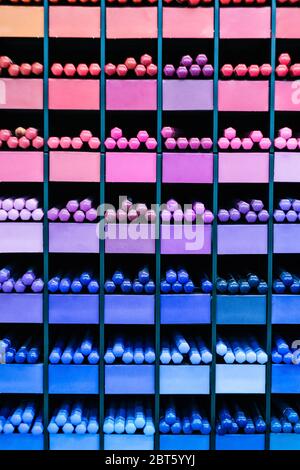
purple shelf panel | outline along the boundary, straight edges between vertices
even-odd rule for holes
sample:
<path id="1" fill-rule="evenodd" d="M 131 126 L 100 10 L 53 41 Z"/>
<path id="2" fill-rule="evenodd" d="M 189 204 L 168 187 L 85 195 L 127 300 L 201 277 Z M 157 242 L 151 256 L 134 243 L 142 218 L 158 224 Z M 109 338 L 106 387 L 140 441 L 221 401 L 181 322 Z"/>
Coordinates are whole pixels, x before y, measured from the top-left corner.
<path id="1" fill-rule="evenodd" d="M 273 253 L 300 253 L 300 224 L 274 224 L 274 244 Z"/>
<path id="2" fill-rule="evenodd" d="M 5 222 L 0 224 L 0 253 L 43 253 L 43 224 L 36 222 Z"/>
<path id="3" fill-rule="evenodd" d="M 267 254 L 267 225 L 218 225 L 218 254 Z"/>
<path id="4" fill-rule="evenodd" d="M 155 253 L 155 224 L 134 224 L 110 224 L 106 226 L 105 252 L 108 253 Z"/>
<path id="5" fill-rule="evenodd" d="M 108 111 L 117 110 L 149 110 L 153 111 L 156 110 L 157 104 L 157 81 L 151 79 L 139 80 L 141 79 L 131 80 L 118 79 L 114 80 L 106 80 L 106 108 Z"/>
<path id="6" fill-rule="evenodd" d="M 300 182 L 300 153 L 294 152 L 296 153 L 290 152 L 292 153 L 286 152 L 287 153 L 281 152 L 275 152 L 274 175 L 274 182 Z"/>
<path id="7" fill-rule="evenodd" d="M 99 296 L 90 294 L 49 294 L 49 323 L 56 324 L 99 324 Z"/>
<path id="8" fill-rule="evenodd" d="M 210 366 L 206 365 L 160 365 L 160 394 L 167 394 L 186 395 L 194 394 L 198 395 L 209 394 L 210 386 Z"/>
<path id="9" fill-rule="evenodd" d="M 164 183 L 193 183 L 197 184 L 202 183 L 213 183 L 213 154 L 189 153 L 163 153 L 163 171 L 162 179 Z"/>
<path id="10" fill-rule="evenodd" d="M 186 79 L 184 80 L 163 80 L 163 110 L 213 110 L 213 80 L 192 80 Z"/>
<path id="11" fill-rule="evenodd" d="M 267 183 L 269 180 L 269 154 L 265 152 L 266 153 L 219 153 L 219 182 L 224 183 Z"/>
<path id="12" fill-rule="evenodd" d="M 155 299 L 154 295 L 124 295 L 105 295 L 104 319 L 105 324 L 154 324 Z"/>
<path id="13" fill-rule="evenodd" d="M 99 240 L 97 236 L 97 228 L 98 224 L 94 223 L 86 223 L 82 224 L 78 223 L 49 223 L 49 252 L 58 253 L 99 253 Z"/>
<path id="14" fill-rule="evenodd" d="M 211 226 L 207 225 L 192 225 L 185 224 L 181 225 L 161 225 L 161 254 L 211 254 Z"/>
<path id="15" fill-rule="evenodd" d="M 219 87 L 219 96 L 218 100 L 219 106 L 219 111 L 260 112 L 267 112 L 269 107 L 268 103 L 269 83 L 268 81 L 255 81 L 245 80 L 241 81 L 235 80 L 228 80 L 224 81 L 220 80 L 218 85 Z"/>
<path id="16" fill-rule="evenodd" d="M 141 182 L 154 183 L 156 182 L 156 153 L 136 152 L 106 152 L 106 182 L 128 182 L 137 183 Z"/>
<path id="17" fill-rule="evenodd" d="M 16 293 L 0 293 L 0 323 L 43 323 L 43 294 L 25 293 L 26 294 Z"/>
<path id="18" fill-rule="evenodd" d="M 105 365 L 105 394 L 155 394 L 155 365 Z"/>
<path id="19" fill-rule="evenodd" d="M 210 308 L 211 300 L 211 296 L 208 294 L 161 294 L 161 324 L 208 324 L 211 320 Z"/>
<path id="20" fill-rule="evenodd" d="M 250 364 L 216 364 L 216 393 L 228 393 L 247 394 L 251 393 L 260 394 L 265 394 L 265 377 L 266 369 L 265 365 Z"/>

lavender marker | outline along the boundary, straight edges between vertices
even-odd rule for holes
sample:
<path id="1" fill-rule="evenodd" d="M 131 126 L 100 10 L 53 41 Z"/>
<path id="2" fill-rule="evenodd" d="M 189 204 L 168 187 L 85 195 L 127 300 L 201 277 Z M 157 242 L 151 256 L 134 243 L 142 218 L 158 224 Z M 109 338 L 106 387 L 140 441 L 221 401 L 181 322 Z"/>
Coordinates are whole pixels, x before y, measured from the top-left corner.
<path id="1" fill-rule="evenodd" d="M 204 214 L 203 215 L 204 224 L 211 224 L 213 222 L 214 218 L 214 214 L 209 210 L 205 210 Z"/>
<path id="2" fill-rule="evenodd" d="M 229 220 L 230 215 L 229 214 L 228 210 L 224 209 L 220 209 L 218 212 L 218 218 L 220 221 L 221 222 L 228 222 Z"/>
<path id="3" fill-rule="evenodd" d="M 248 223 L 255 223 L 257 220 L 257 214 L 253 211 L 249 210 L 251 211 L 249 211 L 245 214 L 245 218 Z"/>
<path id="4" fill-rule="evenodd" d="M 31 290 L 35 293 L 39 293 L 43 291 L 44 285 L 44 281 L 40 278 L 36 278 L 33 282 L 31 286 Z"/>
<path id="5" fill-rule="evenodd" d="M 85 212 L 84 214 L 83 210 L 78 210 L 73 214 L 73 218 L 75 222 L 80 223 L 84 222 L 85 218 Z"/>
<path id="6" fill-rule="evenodd" d="M 94 208 L 89 209 L 86 213 L 86 219 L 90 222 L 92 222 L 96 220 L 97 218 L 97 210 Z"/>
<path id="7" fill-rule="evenodd" d="M 172 213 L 168 210 L 164 209 L 163 211 L 162 209 L 161 216 L 162 222 L 170 222 L 172 218 Z"/>
<path id="8" fill-rule="evenodd" d="M 292 206 L 293 210 L 294 210 L 299 213 L 300 211 L 300 200 L 298 199 L 294 199 L 292 202 Z"/>
<path id="9" fill-rule="evenodd" d="M 15 286 L 14 287 L 16 292 L 19 293 L 24 293 L 26 289 L 26 287 L 22 281 L 22 279 L 20 278 L 15 282 Z"/>
<path id="10" fill-rule="evenodd" d="M 284 222 L 286 216 L 284 211 L 280 209 L 276 209 L 274 212 L 273 216 L 275 220 L 275 221 L 279 223 Z"/>
<path id="11" fill-rule="evenodd" d="M 80 209 L 85 212 L 86 212 L 90 209 L 92 208 L 92 200 L 87 198 L 83 200 L 80 203 Z"/>
<path id="12" fill-rule="evenodd" d="M 177 209 L 179 209 L 179 205 L 177 201 L 173 199 L 169 199 L 171 200 L 168 200 L 166 204 L 168 211 L 170 211 L 172 213 Z"/>
<path id="13" fill-rule="evenodd" d="M 78 200 L 69 200 L 67 204 L 66 205 L 66 209 L 71 213 L 72 213 L 76 212 L 79 208 L 79 204 Z"/>
<path id="14" fill-rule="evenodd" d="M 64 208 L 60 210 L 59 213 L 58 217 L 61 222 L 68 222 L 71 216 L 69 212 L 66 208 Z"/>
<path id="15" fill-rule="evenodd" d="M 288 210 L 286 214 L 286 218 L 288 222 L 292 223 L 296 221 L 298 218 L 298 214 L 293 210 Z"/>
<path id="16" fill-rule="evenodd" d="M 20 211 L 25 208 L 25 198 L 16 198 L 14 201 L 14 208 L 18 210 L 19 211 Z"/>
<path id="17" fill-rule="evenodd" d="M 8 214 L 6 210 L 2 209 L 0 209 L 0 221 L 3 222 L 1 221 L 6 221 L 8 216 Z"/>
<path id="18" fill-rule="evenodd" d="M 31 199 L 27 199 L 25 203 L 25 208 L 31 211 L 31 212 L 38 208 L 39 203 L 37 199 L 33 198 L 29 198 Z"/>
<path id="19" fill-rule="evenodd" d="M 36 276 L 33 270 L 28 270 L 22 277 L 21 279 L 25 286 L 31 286 L 36 277 Z"/>
<path id="20" fill-rule="evenodd" d="M 7 214 L 8 215 L 8 219 L 12 221 L 15 221 L 19 219 L 19 211 L 13 208 L 9 210 Z"/>
<path id="21" fill-rule="evenodd" d="M 196 215 L 200 215 L 204 214 L 205 210 L 205 205 L 201 202 L 195 202 L 192 207 L 196 214 Z"/>
<path id="22" fill-rule="evenodd" d="M 174 222 L 180 223 L 180 221 L 181 223 L 184 217 L 183 211 L 180 209 L 178 209 L 173 212 L 173 216 Z"/>
<path id="23" fill-rule="evenodd" d="M 11 198 L 7 198 L 2 201 L 2 209 L 3 209 L 8 212 L 9 210 L 13 209 L 14 203 L 13 199 Z"/>
<path id="24" fill-rule="evenodd" d="M 6 281 L 2 283 L 2 291 L 5 293 L 10 293 L 12 292 L 14 288 L 15 282 L 13 278 L 11 278 Z"/>
<path id="25" fill-rule="evenodd" d="M 286 211 L 290 210 L 292 205 L 291 200 L 286 198 L 287 199 L 282 199 L 280 200 L 278 205 L 280 206 L 278 207 L 284 211 Z"/>
<path id="26" fill-rule="evenodd" d="M 252 208 L 255 212 L 260 212 L 264 207 L 264 205 L 262 201 L 257 199 L 252 199 L 250 202 L 250 204 Z"/>
<path id="27" fill-rule="evenodd" d="M 186 222 L 192 223 L 196 219 L 196 215 L 193 209 L 186 209 L 184 212 L 184 218 Z"/>
<path id="28" fill-rule="evenodd" d="M 261 223 L 262 222 L 266 223 L 269 219 L 269 214 L 267 210 L 263 209 L 260 211 L 259 211 L 258 215 L 258 219 Z"/>
<path id="29" fill-rule="evenodd" d="M 58 219 L 60 210 L 58 208 L 54 207 L 49 210 L 48 209 L 47 215 L 49 220 L 53 222 L 57 220 Z"/>
<path id="30" fill-rule="evenodd" d="M 239 220 L 240 220 L 241 216 L 240 212 L 235 208 L 231 208 L 229 211 L 229 216 L 231 221 L 235 222 Z"/>
<path id="31" fill-rule="evenodd" d="M 31 212 L 27 209 L 25 208 L 20 211 L 20 218 L 22 221 L 26 221 L 30 220 L 32 215 L 31 216 Z"/>
<path id="32" fill-rule="evenodd" d="M 32 211 L 32 219 L 35 221 L 41 221 L 43 218 L 44 214 L 42 209 L 40 208 L 38 208 Z"/>
<path id="33" fill-rule="evenodd" d="M 241 201 L 237 201 L 235 205 L 237 209 L 238 209 L 241 214 L 248 214 L 246 213 L 250 211 L 250 204 L 245 201 L 239 200 Z"/>
<path id="34" fill-rule="evenodd" d="M 196 58 L 196 63 L 200 66 L 202 67 L 203 66 L 207 64 L 208 60 L 207 56 L 204 54 L 198 54 Z"/>

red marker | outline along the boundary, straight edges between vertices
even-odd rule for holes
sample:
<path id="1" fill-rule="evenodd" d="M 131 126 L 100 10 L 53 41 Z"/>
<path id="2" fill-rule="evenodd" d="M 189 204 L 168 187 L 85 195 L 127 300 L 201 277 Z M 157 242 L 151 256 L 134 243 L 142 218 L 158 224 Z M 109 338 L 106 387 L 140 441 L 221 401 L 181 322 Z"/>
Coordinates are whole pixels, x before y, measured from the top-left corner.
<path id="1" fill-rule="evenodd" d="M 300 75 L 300 63 L 296 63 L 292 65 L 289 70 L 291 76 L 295 77 L 299 77 Z"/>
<path id="2" fill-rule="evenodd" d="M 64 67 L 64 72 L 67 77 L 73 77 L 76 73 L 76 69 L 74 65 L 75 64 L 69 63 L 67 63 Z"/>
<path id="3" fill-rule="evenodd" d="M 138 64 L 135 69 L 134 71 L 136 75 L 136 76 L 141 77 L 139 76 L 143 76 L 145 75 L 147 70 L 145 66 L 142 64 Z"/>
<path id="4" fill-rule="evenodd" d="M 157 66 L 155 64 L 151 64 L 147 66 L 147 74 L 150 76 L 156 76 L 157 74 Z"/>
<path id="5" fill-rule="evenodd" d="M 20 69 L 21 75 L 25 76 L 29 76 L 31 74 L 32 68 L 30 64 L 28 63 L 22 63 L 20 67 Z"/>
<path id="6" fill-rule="evenodd" d="M 77 74 L 82 77 L 84 77 L 88 75 L 89 71 L 89 69 L 87 65 L 82 63 L 80 64 L 78 64 L 77 69 Z"/>
<path id="7" fill-rule="evenodd" d="M 272 68 L 270 64 L 262 64 L 261 68 L 260 66 L 260 71 L 262 76 L 270 76 L 272 71 Z"/>
<path id="8" fill-rule="evenodd" d="M 20 67 L 16 64 L 11 64 L 8 69 L 8 71 L 9 75 L 15 77 L 19 75 L 20 71 Z"/>
<path id="9" fill-rule="evenodd" d="M 145 54 L 141 56 L 140 61 L 142 65 L 147 66 L 151 64 L 152 62 L 152 57 L 150 55 L 146 54 Z"/>
<path id="10" fill-rule="evenodd" d="M 7 56 L 0 56 L 0 67 L 3 68 L 10 68 L 8 67 L 12 64 L 12 60 Z"/>
<path id="11" fill-rule="evenodd" d="M 224 77 L 228 77 L 227 78 L 232 76 L 234 70 L 232 65 L 230 64 L 224 64 L 221 69 L 221 73 Z"/>
<path id="12" fill-rule="evenodd" d="M 287 75 L 289 71 L 288 67 L 286 66 L 288 65 L 281 64 L 276 67 L 276 73 L 279 77 L 283 77 L 287 76 Z"/>
<path id="13" fill-rule="evenodd" d="M 136 60 L 132 57 L 128 57 L 125 61 L 125 66 L 126 66 L 128 70 L 134 70 L 137 65 L 137 64 Z"/>
<path id="14" fill-rule="evenodd" d="M 101 72 L 101 68 L 100 68 L 99 64 L 93 63 L 89 65 L 89 71 L 92 76 L 99 76 L 100 72 Z"/>
<path id="15" fill-rule="evenodd" d="M 287 53 L 284 53 L 280 54 L 280 55 L 278 59 L 279 63 L 287 66 L 291 64 L 291 58 L 289 54 Z"/>
<path id="16" fill-rule="evenodd" d="M 114 75 L 116 72 L 116 66 L 114 64 L 110 63 L 109 63 L 105 65 L 105 73 L 110 76 Z"/>
<path id="17" fill-rule="evenodd" d="M 60 76 L 62 75 L 64 70 L 63 66 L 59 63 L 54 63 L 51 67 L 51 71 L 54 76 Z"/>
<path id="18" fill-rule="evenodd" d="M 125 64 L 118 64 L 116 70 L 117 74 L 122 77 L 127 75 L 128 70 Z"/>
<path id="19" fill-rule="evenodd" d="M 253 65 L 255 64 L 251 65 L 250 66 L 248 70 L 249 74 L 249 76 L 253 78 L 258 77 L 260 73 L 260 69 L 258 65 Z"/>
<path id="20" fill-rule="evenodd" d="M 32 73 L 35 75 L 39 75 L 43 73 L 43 65 L 38 62 L 34 62 L 31 67 L 32 69 Z"/>
<path id="21" fill-rule="evenodd" d="M 248 67 L 244 64 L 239 64 L 235 67 L 234 71 L 236 75 L 236 76 L 240 77 L 244 77 L 246 76 L 248 71 Z"/>

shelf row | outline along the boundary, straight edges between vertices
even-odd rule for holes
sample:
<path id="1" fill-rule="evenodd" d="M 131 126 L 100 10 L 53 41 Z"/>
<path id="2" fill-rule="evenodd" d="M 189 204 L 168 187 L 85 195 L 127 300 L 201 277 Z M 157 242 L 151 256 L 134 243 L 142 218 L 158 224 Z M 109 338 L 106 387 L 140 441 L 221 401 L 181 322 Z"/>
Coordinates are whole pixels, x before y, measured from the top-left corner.
<path id="1" fill-rule="evenodd" d="M 162 324 L 211 324 L 211 296 L 207 294 L 160 294 L 161 309 L 160 318 Z M 153 325 L 155 321 L 155 300 L 153 295 L 105 295 L 104 312 L 104 323 L 110 325 Z M 99 295 L 79 294 L 49 294 L 49 324 L 99 324 Z M 264 325 L 266 321 L 266 295 L 216 295 L 216 323 L 222 325 Z M 0 320 L 1 324 L 10 323 L 43 323 L 43 294 L 11 294 L 0 293 Z M 288 295 L 272 294 L 272 324 L 300 324 L 300 295 Z"/>
<path id="2" fill-rule="evenodd" d="M 100 8 L 85 6 L 49 6 L 49 37 L 100 38 Z M 146 38 L 156 38 L 158 34 L 157 21 L 157 9 L 152 7 L 141 7 L 137 8 L 127 7 L 113 8 L 107 7 L 106 12 L 106 38 L 111 39 Z M 271 7 L 233 8 L 220 8 L 220 37 L 236 39 L 243 38 L 271 38 Z M 214 7 L 199 7 L 191 9 L 180 8 L 163 8 L 163 38 L 214 38 Z M 0 6 L 0 14 L 3 19 L 0 28 L 0 37 L 43 37 L 44 31 L 43 7 L 29 8 L 25 6 Z M 276 38 L 299 38 L 300 34 L 298 26 L 300 17 L 300 8 L 279 8 L 276 12 Z"/>
<path id="3" fill-rule="evenodd" d="M 96 152 L 50 151 L 49 160 L 49 182 L 73 182 L 96 183 L 100 182 L 100 153 Z M 171 183 L 213 184 L 213 153 L 172 153 L 164 152 L 162 159 L 162 183 Z M 156 153 L 148 152 L 106 152 L 106 183 L 156 183 Z M 220 153 L 218 155 L 218 183 L 269 183 L 269 156 L 268 152 L 254 153 Z M 43 153 L 38 151 L 0 151 L 0 182 L 43 182 L 44 174 Z M 300 182 L 300 152 L 275 152 L 274 167 L 274 182 Z"/>
<path id="4" fill-rule="evenodd" d="M 93 79 L 79 79 L 49 78 L 49 110 L 100 110 L 100 81 Z M 226 81 L 220 80 L 218 86 L 218 111 L 257 112 L 267 112 L 269 108 L 269 81 L 232 80 Z M 106 111 L 120 110 L 155 111 L 157 107 L 157 81 L 153 79 L 137 80 L 131 79 L 115 80 L 106 80 Z M 213 110 L 213 80 L 186 80 L 163 80 L 163 110 L 186 111 L 202 110 L 207 111 Z M 32 79 L 16 78 L 0 78 L 0 109 L 22 109 L 39 110 L 43 109 L 43 80 L 36 78 Z M 275 81 L 275 111 L 300 111 L 300 101 L 298 97 L 297 86 L 291 81 Z"/>

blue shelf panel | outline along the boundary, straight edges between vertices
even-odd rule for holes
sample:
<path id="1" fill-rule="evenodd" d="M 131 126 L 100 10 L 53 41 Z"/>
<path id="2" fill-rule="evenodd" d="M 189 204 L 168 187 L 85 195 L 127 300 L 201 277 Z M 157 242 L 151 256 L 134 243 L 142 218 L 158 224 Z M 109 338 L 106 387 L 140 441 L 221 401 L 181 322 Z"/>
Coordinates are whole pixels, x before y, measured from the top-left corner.
<path id="1" fill-rule="evenodd" d="M 271 433 L 270 436 L 270 450 L 300 450 L 300 436 L 299 434 L 289 433 Z"/>
<path id="2" fill-rule="evenodd" d="M 160 435 L 160 450 L 209 450 L 209 446 L 210 446 L 209 442 L 210 438 L 209 435 Z"/>
<path id="3" fill-rule="evenodd" d="M 99 295 L 77 294 L 53 294 L 49 296 L 49 323 L 56 324 L 99 324 Z"/>
<path id="4" fill-rule="evenodd" d="M 49 393 L 54 394 L 97 394 L 99 391 L 99 382 L 98 375 L 99 369 L 98 365 L 61 365 L 49 365 L 48 371 L 49 375 Z"/>
<path id="5" fill-rule="evenodd" d="M 105 305 L 104 316 L 106 324 L 154 324 L 155 296 L 153 295 L 105 295 Z"/>
<path id="6" fill-rule="evenodd" d="M 50 434 L 49 439 L 49 446 L 50 450 L 100 450 L 100 440 L 98 434 L 85 434 L 81 435 L 77 434 Z"/>
<path id="7" fill-rule="evenodd" d="M 300 393 L 300 366 L 292 364 L 272 364 L 272 393 Z"/>
<path id="8" fill-rule="evenodd" d="M 247 394 L 254 393 L 261 394 L 265 393 L 266 371 L 265 365 L 249 364 L 216 364 L 216 393 L 226 393 Z"/>
<path id="9" fill-rule="evenodd" d="M 0 393 L 28 393 L 39 394 L 43 393 L 43 364 L 2 364 L 0 367 Z"/>
<path id="10" fill-rule="evenodd" d="M 154 450 L 154 436 L 148 436 L 137 434 L 130 435 L 124 434 L 120 435 L 116 434 L 109 435 L 104 435 L 104 450 Z"/>
<path id="11" fill-rule="evenodd" d="M 43 323 L 43 294 L 25 293 L 26 294 L 16 293 L 0 293 L 0 323 Z"/>
<path id="12" fill-rule="evenodd" d="M 155 365 L 105 365 L 105 394 L 155 394 Z"/>
<path id="13" fill-rule="evenodd" d="M 204 324 L 210 323 L 211 319 L 210 310 L 211 296 L 208 294 L 163 294 L 161 297 L 161 324 Z"/>
<path id="14" fill-rule="evenodd" d="M 300 324 L 300 295 L 285 295 L 273 294 L 272 297 L 272 324 Z"/>
<path id="15" fill-rule="evenodd" d="M 206 365 L 160 365 L 160 394 L 209 394 L 210 386 L 210 366 Z"/>
<path id="16" fill-rule="evenodd" d="M 217 305 L 216 320 L 218 324 L 266 324 L 266 296 L 262 295 L 217 295 Z"/>
<path id="17" fill-rule="evenodd" d="M 21 434 L 0 434 L 0 450 L 44 450 L 44 439 L 43 435 Z"/>
<path id="18" fill-rule="evenodd" d="M 247 435 L 241 434 L 229 434 L 224 436 L 216 435 L 216 450 L 265 450 L 265 434 L 252 434 Z"/>

